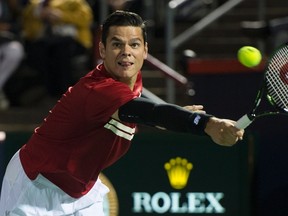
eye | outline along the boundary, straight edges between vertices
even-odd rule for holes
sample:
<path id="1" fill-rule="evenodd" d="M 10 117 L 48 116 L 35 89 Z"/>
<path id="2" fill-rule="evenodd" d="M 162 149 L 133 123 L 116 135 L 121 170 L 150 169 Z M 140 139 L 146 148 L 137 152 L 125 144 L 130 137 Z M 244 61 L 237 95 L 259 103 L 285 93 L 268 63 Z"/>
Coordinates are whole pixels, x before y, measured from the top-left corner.
<path id="1" fill-rule="evenodd" d="M 113 41 L 112 46 L 116 48 L 120 48 L 121 47 L 121 43 L 119 42 L 114 42 Z"/>
<path id="2" fill-rule="evenodd" d="M 140 45 L 140 43 L 132 43 L 131 46 L 133 48 L 138 48 Z"/>

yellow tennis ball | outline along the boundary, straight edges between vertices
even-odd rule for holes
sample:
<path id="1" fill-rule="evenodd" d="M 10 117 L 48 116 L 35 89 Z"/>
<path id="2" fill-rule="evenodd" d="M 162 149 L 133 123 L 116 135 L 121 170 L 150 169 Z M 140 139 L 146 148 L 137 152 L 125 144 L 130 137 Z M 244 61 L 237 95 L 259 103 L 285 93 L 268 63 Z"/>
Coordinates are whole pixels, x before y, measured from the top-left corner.
<path id="1" fill-rule="evenodd" d="M 262 57 L 261 53 L 257 48 L 250 46 L 242 46 L 238 51 L 238 59 L 241 64 L 247 67 L 251 68 L 256 66 L 259 65 L 262 59 Z"/>

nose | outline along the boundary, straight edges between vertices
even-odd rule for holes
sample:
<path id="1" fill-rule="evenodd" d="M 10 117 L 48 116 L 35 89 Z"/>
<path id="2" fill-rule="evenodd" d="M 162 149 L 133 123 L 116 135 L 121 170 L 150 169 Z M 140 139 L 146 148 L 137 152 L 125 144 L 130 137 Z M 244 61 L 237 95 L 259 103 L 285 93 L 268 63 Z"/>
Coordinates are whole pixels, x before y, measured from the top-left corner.
<path id="1" fill-rule="evenodd" d="M 131 47 L 129 45 L 125 45 L 124 47 L 123 45 L 122 55 L 127 56 L 131 56 Z"/>

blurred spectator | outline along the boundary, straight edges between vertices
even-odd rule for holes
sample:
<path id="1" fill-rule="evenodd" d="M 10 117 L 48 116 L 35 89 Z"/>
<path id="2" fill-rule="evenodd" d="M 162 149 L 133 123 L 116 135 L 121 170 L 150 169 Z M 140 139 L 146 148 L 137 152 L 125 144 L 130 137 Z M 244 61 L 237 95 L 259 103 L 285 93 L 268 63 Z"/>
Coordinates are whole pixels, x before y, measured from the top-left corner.
<path id="1" fill-rule="evenodd" d="M 130 1 L 132 0 L 107 0 L 108 5 L 112 7 L 114 11 L 115 10 L 122 10 L 126 8 L 126 4 Z"/>
<path id="2" fill-rule="evenodd" d="M 49 95 L 53 97 L 58 97 L 65 92 L 67 88 L 74 83 L 72 71 L 72 62 L 75 56 L 90 55 L 90 50 L 92 47 L 92 33 L 91 28 L 93 20 L 93 13 L 88 3 L 84 0 L 31 0 L 24 9 L 23 12 L 23 35 L 27 56 L 27 64 L 38 71 L 39 71 L 47 88 Z"/>
<path id="3" fill-rule="evenodd" d="M 107 13 L 110 13 L 116 10 L 127 10 L 138 13 L 139 15 L 143 15 L 145 19 L 146 18 L 144 13 L 145 9 L 143 2 L 144 0 L 106 0 L 107 8 L 108 9 Z M 102 24 L 101 21 L 100 17 L 101 11 L 99 10 L 102 10 L 101 5 L 101 4 L 105 3 L 100 0 L 87 0 L 91 6 L 92 9 L 94 14 L 94 20 L 96 24 L 100 25 Z"/>
<path id="4" fill-rule="evenodd" d="M 24 50 L 22 44 L 18 41 L 19 25 L 18 18 L 21 11 L 21 5 L 18 4 L 18 0 L 8 0 L 6 1 L 0 1 L 0 110 L 8 109 L 9 105 L 9 100 L 7 99 L 3 89 L 6 82 L 11 76 L 15 72 L 24 56 Z"/>

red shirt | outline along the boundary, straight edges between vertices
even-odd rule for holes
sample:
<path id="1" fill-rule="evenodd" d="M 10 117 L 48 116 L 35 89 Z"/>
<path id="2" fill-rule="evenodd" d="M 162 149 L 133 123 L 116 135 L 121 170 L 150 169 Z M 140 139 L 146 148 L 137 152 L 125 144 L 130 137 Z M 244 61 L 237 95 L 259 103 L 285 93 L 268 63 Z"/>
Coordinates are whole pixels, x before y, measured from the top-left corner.
<path id="1" fill-rule="evenodd" d="M 133 91 L 133 93 L 127 85 L 113 79 L 108 75 L 103 65 L 98 65 L 95 69 L 82 78 L 77 84 L 69 89 L 57 103 L 46 118 L 41 126 L 35 129 L 34 133 L 30 139 L 20 150 L 20 158 L 24 169 L 28 177 L 33 180 L 40 173 L 72 197 L 80 197 L 88 192 L 93 186 L 97 179 L 100 172 L 105 168 L 111 165 L 127 152 L 135 132 L 136 124 L 121 122 L 111 118 L 112 114 L 121 106 L 134 98 L 139 96 L 142 89 L 142 80 L 140 71 Z"/>

